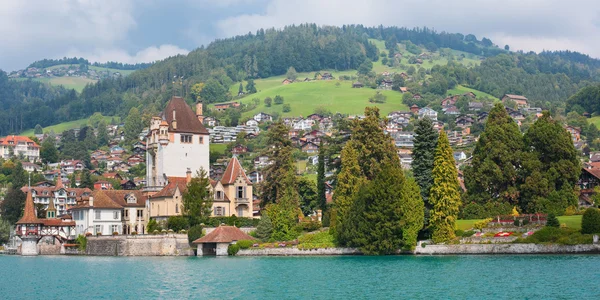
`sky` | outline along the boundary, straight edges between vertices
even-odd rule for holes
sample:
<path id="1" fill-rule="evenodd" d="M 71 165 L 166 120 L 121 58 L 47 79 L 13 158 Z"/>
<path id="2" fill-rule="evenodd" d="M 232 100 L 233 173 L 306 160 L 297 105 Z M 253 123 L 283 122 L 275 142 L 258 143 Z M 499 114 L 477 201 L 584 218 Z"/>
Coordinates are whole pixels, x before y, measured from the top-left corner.
<path id="1" fill-rule="evenodd" d="M 254 32 L 260 28 L 281 28 L 287 25 L 305 23 L 316 23 L 320 25 L 362 24 L 368 26 L 428 27 L 439 31 L 456 32 L 490 38 L 496 44 L 502 47 L 508 44 L 512 50 L 536 51 L 549 50 L 575 50 L 600 59 L 600 1 L 592 0 L 405 0 L 148 0 L 0 0 L 0 69 L 10 71 L 24 68 L 31 62 L 45 58 L 82 57 L 95 62 L 116 61 L 126 63 L 150 62 L 191 51 L 216 39 Z"/>

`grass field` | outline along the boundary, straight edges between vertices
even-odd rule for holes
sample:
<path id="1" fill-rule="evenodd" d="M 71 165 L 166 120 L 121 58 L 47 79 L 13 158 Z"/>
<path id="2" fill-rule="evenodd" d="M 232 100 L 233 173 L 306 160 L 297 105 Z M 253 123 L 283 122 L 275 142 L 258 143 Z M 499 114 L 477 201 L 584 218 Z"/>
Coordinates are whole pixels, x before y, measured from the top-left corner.
<path id="1" fill-rule="evenodd" d="M 86 85 L 91 83 L 95 83 L 97 81 L 92 79 L 80 77 L 55 77 L 51 78 L 43 78 L 33 79 L 35 80 L 47 83 L 52 85 L 59 86 L 61 85 L 68 89 L 74 89 L 78 92 L 81 92 Z"/>
<path id="2" fill-rule="evenodd" d="M 478 99 L 485 98 L 498 99 L 498 98 L 486 93 L 473 89 L 459 85 L 457 85 L 454 89 L 448 90 L 447 94 L 449 95 L 462 94 L 469 92 L 473 92 L 477 97 Z"/>
<path id="3" fill-rule="evenodd" d="M 87 124 L 88 120 L 87 118 L 68 122 L 65 122 L 43 128 L 44 133 L 48 133 L 52 130 L 57 134 L 61 133 L 64 131 L 72 129 L 79 128 L 83 125 Z M 30 136 L 34 135 L 34 129 L 30 129 L 25 131 L 20 134 L 26 136 Z M 104 119 L 108 125 L 113 117 L 107 116 L 105 116 Z M 118 117 L 114 117 L 118 122 L 119 118 Z"/>
<path id="4" fill-rule="evenodd" d="M 600 128 L 600 116 L 595 116 L 593 117 L 588 119 L 588 122 L 591 124 L 595 124 L 596 126 Z"/>
<path id="5" fill-rule="evenodd" d="M 581 229 L 581 222 L 582 216 L 580 215 L 574 215 L 572 216 L 559 216 L 558 219 L 561 224 L 565 223 L 568 228 L 578 229 L 577 230 Z M 481 219 L 472 219 L 470 220 L 457 220 L 456 225 L 458 230 L 459 229 L 464 230 L 468 230 L 472 228 L 475 222 L 481 221 Z"/>
<path id="6" fill-rule="evenodd" d="M 217 152 L 222 153 L 224 154 L 226 150 L 228 144 L 222 143 L 223 144 L 218 144 L 212 143 L 209 145 L 211 153 L 213 151 Z"/>
<path id="7" fill-rule="evenodd" d="M 263 112 L 271 114 L 276 112 L 283 116 L 306 116 L 312 114 L 316 108 L 321 107 L 329 110 L 333 113 L 354 114 L 363 114 L 365 106 L 379 106 L 383 115 L 395 110 L 407 110 L 408 108 L 401 102 L 402 94 L 395 91 L 382 91 L 382 93 L 388 97 L 386 103 L 380 104 L 374 104 L 369 102 L 369 98 L 375 95 L 376 91 L 369 88 L 353 89 L 351 81 L 341 81 L 337 80 L 325 81 L 298 82 L 287 85 L 282 85 L 279 79 L 268 78 L 264 80 L 257 80 L 256 82 L 258 93 L 249 95 L 237 101 L 244 103 L 252 103 L 252 99 L 257 98 L 260 100 L 258 107 L 253 110 L 244 113 L 242 117 L 247 118 L 259 112 Z M 284 113 L 282 109 L 283 105 L 273 105 L 270 107 L 266 107 L 263 101 L 267 96 L 273 98 L 277 95 L 284 97 L 284 104 L 290 104 L 292 111 Z M 334 73 L 335 78 L 341 75 Z M 339 86 L 335 84 L 339 82 Z"/>

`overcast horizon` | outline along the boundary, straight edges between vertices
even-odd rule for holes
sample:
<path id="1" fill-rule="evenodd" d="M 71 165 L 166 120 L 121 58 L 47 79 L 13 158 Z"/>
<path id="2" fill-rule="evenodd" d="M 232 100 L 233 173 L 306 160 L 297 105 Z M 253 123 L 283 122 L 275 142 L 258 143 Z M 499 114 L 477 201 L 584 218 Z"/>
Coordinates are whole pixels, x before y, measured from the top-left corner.
<path id="1" fill-rule="evenodd" d="M 0 14 L 0 69 L 7 71 L 25 68 L 31 62 L 45 58 L 82 57 L 94 62 L 118 61 L 124 63 L 150 62 L 179 54 L 185 54 L 216 39 L 254 32 L 261 28 L 282 28 L 287 25 L 307 23 L 326 25 L 362 24 L 368 26 L 428 27 L 439 31 L 476 35 L 478 39 L 487 37 L 500 47 L 508 44 L 512 51 L 572 50 L 600 58 L 600 41 L 594 38 L 600 34 L 600 5 L 593 0 L 577 0 L 567 3 L 555 0 L 509 0 L 501 1 L 479 0 L 451 1 L 434 0 L 424 1 L 404 0 L 400 1 L 386 0 L 333 0 L 326 2 L 314 0 L 295 1 L 273 0 L 224 0 L 217 2 L 206 0 L 179 0 L 171 2 L 152 0 L 108 0 L 104 1 L 76 0 L 32 1 L 2 0 Z"/>

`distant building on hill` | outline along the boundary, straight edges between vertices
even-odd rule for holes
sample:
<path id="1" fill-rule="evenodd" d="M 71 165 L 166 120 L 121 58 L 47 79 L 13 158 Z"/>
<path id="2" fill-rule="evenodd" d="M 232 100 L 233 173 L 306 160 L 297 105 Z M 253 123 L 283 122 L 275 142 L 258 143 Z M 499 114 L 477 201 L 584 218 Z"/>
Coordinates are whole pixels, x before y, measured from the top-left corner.
<path id="1" fill-rule="evenodd" d="M 29 138 L 24 136 L 19 136 L 11 135 L 0 139 L 0 155 L 5 159 L 9 159 L 12 155 L 17 157 L 22 156 L 31 162 L 37 162 L 40 158 L 40 146 L 35 142 Z"/>

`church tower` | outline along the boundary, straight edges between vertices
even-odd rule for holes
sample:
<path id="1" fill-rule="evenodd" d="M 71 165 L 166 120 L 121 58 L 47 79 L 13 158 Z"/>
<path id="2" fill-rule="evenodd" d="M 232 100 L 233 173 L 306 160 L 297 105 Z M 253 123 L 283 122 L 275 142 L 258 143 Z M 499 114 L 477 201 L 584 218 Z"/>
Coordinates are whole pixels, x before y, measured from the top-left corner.
<path id="1" fill-rule="evenodd" d="M 46 210 L 46 219 L 53 219 L 57 217 L 57 211 L 54 205 L 54 201 L 53 197 L 50 197 L 49 200 L 49 204 L 47 209 Z"/>

